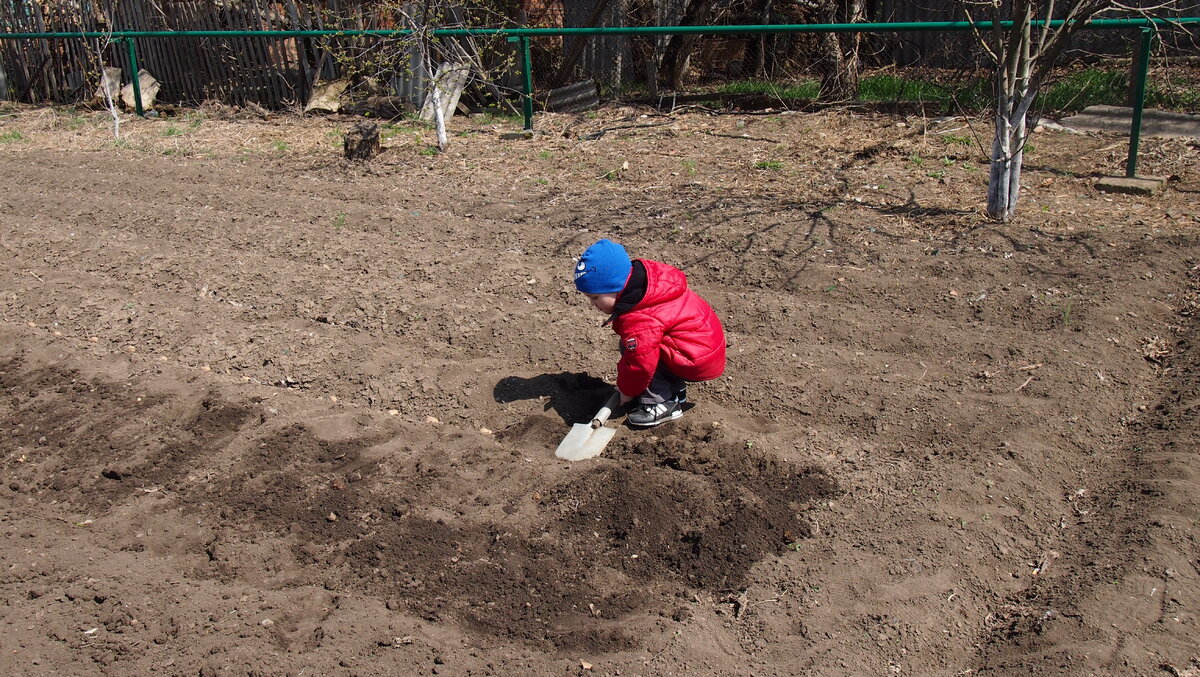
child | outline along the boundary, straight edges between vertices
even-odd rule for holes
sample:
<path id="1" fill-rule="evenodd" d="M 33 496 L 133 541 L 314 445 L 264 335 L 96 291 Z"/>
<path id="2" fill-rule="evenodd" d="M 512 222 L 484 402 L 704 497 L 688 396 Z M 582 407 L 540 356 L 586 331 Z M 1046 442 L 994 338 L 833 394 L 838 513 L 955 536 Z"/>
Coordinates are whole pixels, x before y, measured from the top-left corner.
<path id="1" fill-rule="evenodd" d="M 622 406 L 637 397 L 637 403 L 626 418 L 631 425 L 650 427 L 681 417 L 686 396 L 686 382 L 713 380 L 723 373 L 726 359 L 726 345 L 722 325 L 711 307 L 700 296 L 688 289 L 685 273 L 669 265 L 644 259 L 631 260 L 622 246 L 604 238 L 588 248 L 577 262 L 573 282 L 597 310 L 609 316 L 607 322 L 620 337 L 617 385 Z"/>

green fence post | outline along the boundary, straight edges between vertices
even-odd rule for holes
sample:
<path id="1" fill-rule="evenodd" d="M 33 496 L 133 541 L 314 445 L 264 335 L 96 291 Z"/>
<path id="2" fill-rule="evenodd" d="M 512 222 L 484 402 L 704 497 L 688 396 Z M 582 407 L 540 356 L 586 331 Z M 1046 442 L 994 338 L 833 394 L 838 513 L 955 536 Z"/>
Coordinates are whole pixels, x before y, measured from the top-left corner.
<path id="1" fill-rule="evenodd" d="M 126 38 L 129 58 L 132 75 L 132 84 L 135 101 L 135 113 L 139 116 L 144 117 L 144 112 L 142 102 L 140 84 L 139 69 L 136 52 L 135 40 L 132 38 Z"/>
<path id="2" fill-rule="evenodd" d="M 1135 60 L 1133 112 L 1130 133 L 1130 139 L 1126 171 L 1126 176 L 1132 178 L 1136 176 L 1136 167 L 1146 92 L 1149 64 L 1154 34 L 1154 30 L 1150 27 L 1145 27 L 1140 30 L 1139 43 L 1139 54 Z"/>
<path id="3" fill-rule="evenodd" d="M 523 100 L 524 130 L 529 131 L 533 129 L 532 123 L 533 111 L 533 95 L 532 64 L 530 48 L 530 41 L 528 36 L 523 35 L 518 38 L 522 53 L 523 65 Z"/>
<path id="4" fill-rule="evenodd" d="M 525 35 L 521 35 L 514 37 L 508 37 L 507 42 L 517 43 L 522 54 L 522 85 L 523 91 L 522 104 L 524 120 L 524 131 L 532 131 L 533 102 L 532 67 L 530 50 L 529 37 Z"/>

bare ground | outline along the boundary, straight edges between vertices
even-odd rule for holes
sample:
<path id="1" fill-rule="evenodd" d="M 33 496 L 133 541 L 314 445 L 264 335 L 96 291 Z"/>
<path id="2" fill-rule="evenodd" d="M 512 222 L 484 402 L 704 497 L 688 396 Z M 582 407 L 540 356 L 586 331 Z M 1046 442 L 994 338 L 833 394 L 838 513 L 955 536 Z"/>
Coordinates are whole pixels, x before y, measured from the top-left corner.
<path id="1" fill-rule="evenodd" d="M 1154 198 L 1097 194 L 1094 179 L 1123 172 L 1123 139 L 1041 132 L 1032 139 L 1019 218 L 996 225 L 980 215 L 987 167 L 974 141 L 988 134 L 977 121 L 931 121 L 841 113 L 659 117 L 631 109 L 539 118 L 535 140 L 503 140 L 513 123 L 455 119 L 449 152 L 429 154 L 430 130 L 403 125 L 386 130 L 385 154 L 366 167 L 339 161 L 341 119 L 229 119 L 216 110 L 157 120 L 126 120 L 115 144 L 103 113 L 8 108 L 0 119 L 0 259 L 0 397 L 3 639 L 0 667 L 6 674 L 399 675 L 1194 674 L 1200 667 L 1197 567 L 1197 307 L 1200 150 L 1193 141 L 1144 139 L 1141 172 L 1172 177 L 1167 192 Z M 570 257 L 601 235 L 623 241 L 633 254 L 677 264 L 723 317 L 731 343 L 728 375 L 692 390 L 693 407 L 681 421 L 649 432 L 622 428 L 602 458 L 566 465 L 551 454 L 569 425 L 597 407 L 614 375 L 615 340 L 569 286 Z"/>

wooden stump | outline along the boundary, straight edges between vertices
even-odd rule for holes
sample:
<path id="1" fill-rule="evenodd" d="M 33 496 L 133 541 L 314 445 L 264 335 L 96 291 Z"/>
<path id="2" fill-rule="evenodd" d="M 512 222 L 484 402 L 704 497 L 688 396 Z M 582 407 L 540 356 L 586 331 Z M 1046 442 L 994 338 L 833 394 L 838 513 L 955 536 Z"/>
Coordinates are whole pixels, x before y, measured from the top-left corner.
<path id="1" fill-rule="evenodd" d="M 378 155 L 381 151 L 379 127 L 375 122 L 362 121 L 355 124 L 354 128 L 347 132 L 344 138 L 344 153 L 347 160 L 367 161 Z"/>

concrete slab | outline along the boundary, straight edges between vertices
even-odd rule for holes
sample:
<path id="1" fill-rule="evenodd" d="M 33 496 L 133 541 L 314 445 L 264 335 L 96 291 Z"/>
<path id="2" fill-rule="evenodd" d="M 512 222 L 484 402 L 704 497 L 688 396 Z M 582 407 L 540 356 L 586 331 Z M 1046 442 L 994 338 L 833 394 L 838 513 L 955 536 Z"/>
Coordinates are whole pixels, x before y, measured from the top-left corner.
<path id="1" fill-rule="evenodd" d="M 1107 193 L 1116 193 L 1149 196 L 1161 190 L 1165 184 L 1165 179 L 1160 177 L 1104 177 L 1095 184 L 1097 190 Z"/>
<path id="2" fill-rule="evenodd" d="M 1089 106 L 1078 114 L 1061 120 L 1061 125 L 1075 130 L 1112 132 L 1129 135 L 1134 109 L 1126 107 L 1105 106 Z M 1200 115 L 1178 113 L 1152 110 L 1143 110 L 1142 136 L 1169 138 L 1200 138 Z"/>

